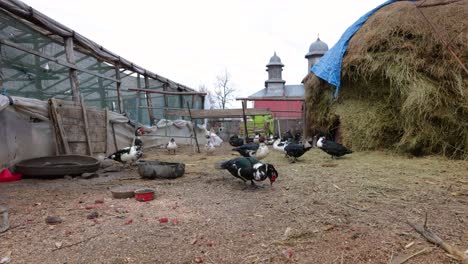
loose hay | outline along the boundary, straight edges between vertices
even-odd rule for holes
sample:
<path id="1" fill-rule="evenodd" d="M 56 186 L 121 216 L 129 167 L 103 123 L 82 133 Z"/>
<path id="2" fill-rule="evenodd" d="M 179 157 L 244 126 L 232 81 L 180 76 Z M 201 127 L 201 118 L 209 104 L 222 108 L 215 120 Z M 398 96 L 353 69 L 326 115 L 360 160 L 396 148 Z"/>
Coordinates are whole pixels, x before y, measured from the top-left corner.
<path id="1" fill-rule="evenodd" d="M 309 135 L 330 131 L 339 119 L 341 125 L 342 139 L 344 144 L 356 150 L 368 150 L 386 148 L 415 155 L 439 154 L 454 158 L 468 159 L 468 82 L 465 71 L 443 42 L 450 42 L 450 48 L 462 62 L 466 62 L 468 57 L 468 42 L 464 11 L 467 6 L 467 1 L 450 2 L 444 5 L 440 0 L 410 2 L 402 1 L 389 5 L 376 12 L 350 40 L 348 50 L 343 60 L 342 71 L 342 84 L 338 100 L 333 99 L 334 88 L 310 73 L 305 79 L 308 129 Z"/>

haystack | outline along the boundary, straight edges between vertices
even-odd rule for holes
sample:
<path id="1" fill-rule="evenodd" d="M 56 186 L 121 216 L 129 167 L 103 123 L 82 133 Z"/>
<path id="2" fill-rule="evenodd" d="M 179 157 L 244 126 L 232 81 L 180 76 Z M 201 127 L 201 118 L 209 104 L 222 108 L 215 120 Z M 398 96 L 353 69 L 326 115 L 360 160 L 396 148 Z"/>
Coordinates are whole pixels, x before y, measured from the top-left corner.
<path id="1" fill-rule="evenodd" d="M 335 88 L 313 74 L 309 74 L 305 79 L 308 129 L 308 135 L 314 135 L 319 132 L 329 132 L 339 123 L 342 143 L 355 150 L 391 149 L 416 155 L 439 154 L 454 158 L 468 159 L 468 80 L 465 66 L 468 58 L 468 35 L 465 11 L 468 7 L 468 1 L 446 0 L 427 0 L 425 1 L 399 1 L 382 8 L 372 15 L 357 33 L 351 38 L 342 66 L 342 83 L 338 98 L 332 98 Z"/>

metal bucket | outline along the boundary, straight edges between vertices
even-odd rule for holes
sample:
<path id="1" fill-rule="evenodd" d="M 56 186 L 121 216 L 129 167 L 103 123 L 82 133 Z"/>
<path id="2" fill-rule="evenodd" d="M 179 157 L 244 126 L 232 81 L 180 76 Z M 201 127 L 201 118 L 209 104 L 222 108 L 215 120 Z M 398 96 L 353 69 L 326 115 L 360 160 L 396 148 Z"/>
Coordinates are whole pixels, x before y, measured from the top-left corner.
<path id="1" fill-rule="evenodd" d="M 8 214 L 8 210 L 6 207 L 0 206 L 0 233 L 4 232 L 8 230 L 10 226 L 9 225 Z"/>

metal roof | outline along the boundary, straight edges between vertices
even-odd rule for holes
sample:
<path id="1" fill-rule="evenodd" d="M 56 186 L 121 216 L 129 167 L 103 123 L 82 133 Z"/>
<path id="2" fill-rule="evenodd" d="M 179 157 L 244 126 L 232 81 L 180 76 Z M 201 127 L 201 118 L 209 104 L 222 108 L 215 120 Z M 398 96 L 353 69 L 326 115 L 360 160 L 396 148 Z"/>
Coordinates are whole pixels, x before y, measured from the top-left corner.
<path id="1" fill-rule="evenodd" d="M 275 51 L 274 54 L 270 59 L 268 64 L 266 65 L 267 67 L 272 66 L 282 66 L 283 68 L 284 64 L 281 61 L 280 57 L 278 56 L 277 55 Z"/>
<path id="2" fill-rule="evenodd" d="M 319 39 L 321 38 L 317 38 L 317 40 L 311 44 L 309 48 L 309 52 L 305 55 L 305 58 L 307 58 L 314 55 L 322 55 L 329 50 L 328 45 L 324 42 Z"/>
<path id="3" fill-rule="evenodd" d="M 297 85 L 285 85 L 284 89 L 269 89 L 265 88 L 247 97 L 250 98 L 256 98 L 269 97 L 267 98 L 276 97 L 304 97 L 305 93 L 304 87 L 301 83 Z"/>

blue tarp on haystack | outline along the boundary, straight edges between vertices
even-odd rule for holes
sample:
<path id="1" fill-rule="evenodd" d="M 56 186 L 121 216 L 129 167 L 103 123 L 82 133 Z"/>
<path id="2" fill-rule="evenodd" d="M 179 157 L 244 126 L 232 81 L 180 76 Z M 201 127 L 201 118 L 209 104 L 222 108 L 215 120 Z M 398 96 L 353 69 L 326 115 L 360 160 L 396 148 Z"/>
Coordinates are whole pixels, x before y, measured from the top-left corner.
<path id="1" fill-rule="evenodd" d="M 360 28 L 367 20 L 369 17 L 382 7 L 397 1 L 399 0 L 389 0 L 370 11 L 360 18 L 352 25 L 347 29 L 336 44 L 320 58 L 319 62 L 313 66 L 311 70 L 315 75 L 333 85 L 336 87 L 335 91 L 334 96 L 337 97 L 341 82 L 341 66 L 344 55 L 347 49 L 348 43 L 350 39 Z"/>

